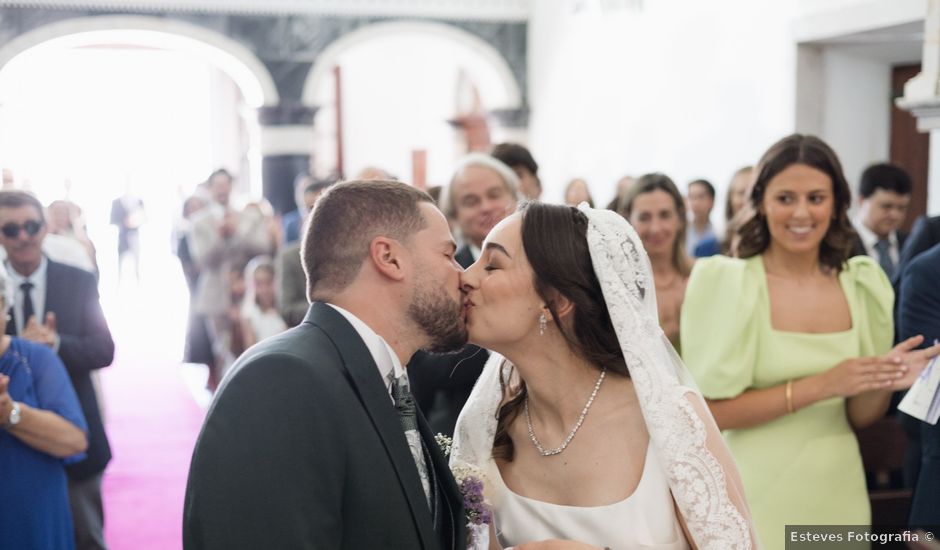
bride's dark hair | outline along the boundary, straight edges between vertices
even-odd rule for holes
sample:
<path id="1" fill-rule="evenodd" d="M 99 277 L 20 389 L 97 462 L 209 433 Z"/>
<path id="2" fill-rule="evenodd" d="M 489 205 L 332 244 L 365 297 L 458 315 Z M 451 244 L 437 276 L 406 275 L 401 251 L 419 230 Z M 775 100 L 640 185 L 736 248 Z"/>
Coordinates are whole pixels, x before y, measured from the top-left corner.
<path id="1" fill-rule="evenodd" d="M 518 208 L 522 215 L 522 242 L 525 253 L 534 272 L 533 281 L 536 292 L 545 302 L 553 318 L 558 319 L 555 300 L 560 294 L 574 305 L 571 321 L 557 322 L 556 326 L 572 350 L 599 370 L 603 368 L 624 376 L 629 375 L 601 288 L 593 267 L 587 242 L 588 218 L 575 207 L 529 202 Z M 513 445 L 506 430 L 521 411 L 526 395 L 525 383 L 510 385 L 511 371 L 500 379 L 504 403 L 497 412 L 497 426 L 492 456 L 511 461 L 514 455 Z"/>

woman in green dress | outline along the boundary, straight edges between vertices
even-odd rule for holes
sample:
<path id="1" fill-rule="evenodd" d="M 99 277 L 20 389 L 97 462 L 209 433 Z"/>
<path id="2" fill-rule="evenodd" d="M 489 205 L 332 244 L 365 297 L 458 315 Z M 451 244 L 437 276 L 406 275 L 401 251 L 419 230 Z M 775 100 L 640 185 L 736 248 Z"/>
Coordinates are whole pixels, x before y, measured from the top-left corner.
<path id="1" fill-rule="evenodd" d="M 923 339 L 917 336 L 891 349 L 893 290 L 881 268 L 869 257 L 848 258 L 853 231 L 847 217 L 851 194 L 837 157 L 828 145 L 813 136 L 791 135 L 772 146 L 761 159 L 748 201 L 749 217 L 739 228 L 735 258 L 719 256 L 698 260 L 690 277 L 681 319 L 681 343 L 685 361 L 702 390 L 740 468 L 747 497 L 762 542 L 767 549 L 784 549 L 786 524 L 869 524 L 870 510 L 863 468 L 853 429 L 871 424 L 886 412 L 892 391 L 910 386 L 929 359 L 940 352 L 940 346 L 912 351 Z"/>

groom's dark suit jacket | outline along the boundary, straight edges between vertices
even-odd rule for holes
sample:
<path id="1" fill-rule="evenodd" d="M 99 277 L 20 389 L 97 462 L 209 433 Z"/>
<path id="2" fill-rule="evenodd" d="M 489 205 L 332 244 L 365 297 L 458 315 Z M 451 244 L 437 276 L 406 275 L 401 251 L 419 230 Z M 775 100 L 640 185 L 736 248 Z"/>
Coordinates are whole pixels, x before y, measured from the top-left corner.
<path id="1" fill-rule="evenodd" d="M 465 520 L 460 493 L 422 415 L 418 415 L 419 430 L 431 456 L 430 465 L 439 480 L 440 512 L 435 526 L 399 419 L 374 360 L 358 333 L 339 312 L 324 303 L 312 303 L 303 324 L 249 349 L 232 367 L 209 411 L 194 451 L 185 498 L 183 540 L 186 549 L 402 549 L 453 550 L 465 548 Z"/>

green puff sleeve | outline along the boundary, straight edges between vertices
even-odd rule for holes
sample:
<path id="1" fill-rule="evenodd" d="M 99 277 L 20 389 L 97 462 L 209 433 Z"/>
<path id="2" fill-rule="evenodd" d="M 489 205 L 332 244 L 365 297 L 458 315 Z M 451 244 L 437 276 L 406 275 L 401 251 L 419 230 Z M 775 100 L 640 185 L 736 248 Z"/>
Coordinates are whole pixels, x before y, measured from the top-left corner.
<path id="1" fill-rule="evenodd" d="M 683 359 L 706 399 L 723 399 L 735 397 L 753 385 L 759 325 L 757 315 L 758 286 L 748 260 L 714 256 L 696 261 L 688 283 L 680 319 L 680 334 Z"/>
<path id="2" fill-rule="evenodd" d="M 870 256 L 856 256 L 848 260 L 841 277 L 848 277 L 848 281 L 854 289 L 853 320 L 858 323 L 858 330 L 860 341 L 860 356 L 881 355 L 891 350 L 894 338 L 893 306 L 894 302 L 894 291 L 884 271 Z"/>

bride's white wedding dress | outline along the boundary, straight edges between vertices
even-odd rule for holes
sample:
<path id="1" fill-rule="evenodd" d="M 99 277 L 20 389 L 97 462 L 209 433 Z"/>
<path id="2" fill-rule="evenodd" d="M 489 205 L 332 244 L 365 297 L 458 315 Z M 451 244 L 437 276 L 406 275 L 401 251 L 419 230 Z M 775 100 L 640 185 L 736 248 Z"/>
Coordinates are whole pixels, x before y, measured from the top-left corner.
<path id="1" fill-rule="evenodd" d="M 659 326 L 650 262 L 635 231 L 621 216 L 607 210 L 594 210 L 583 204 L 579 208 L 588 218 L 587 238 L 594 270 L 597 276 L 628 367 L 650 438 L 642 479 L 635 493 L 624 501 L 607 506 L 579 508 L 534 501 L 513 493 L 504 484 L 492 456 L 497 411 L 502 399 L 500 373 L 512 366 L 500 355 L 493 352 L 458 419 L 451 455 L 451 467 L 470 467 L 483 477 L 485 497 L 491 502 L 503 546 L 552 538 L 576 540 L 615 550 L 622 548 L 686 548 L 685 536 L 677 533 L 676 508 L 699 550 L 748 550 L 756 546 L 756 538 L 735 464 L 700 392 Z"/>
<path id="2" fill-rule="evenodd" d="M 493 508 L 496 521 L 496 530 L 500 544 L 505 548 L 531 541 L 550 539 L 568 539 L 617 550 L 652 548 L 659 550 L 685 550 L 689 548 L 677 516 L 667 480 L 659 464 L 654 446 L 649 444 L 641 478 L 634 492 L 622 501 L 607 505 L 588 507 L 576 507 L 543 502 L 518 495 L 505 486 L 494 463 L 492 467 L 497 474 L 492 477 L 494 489 L 502 495 Z"/>

